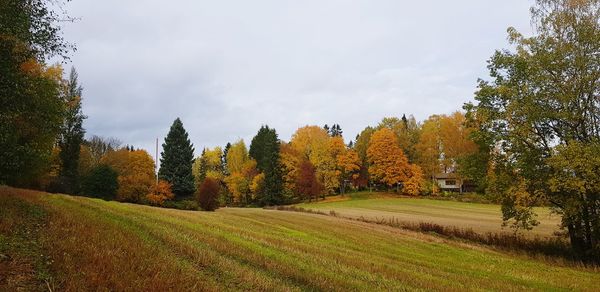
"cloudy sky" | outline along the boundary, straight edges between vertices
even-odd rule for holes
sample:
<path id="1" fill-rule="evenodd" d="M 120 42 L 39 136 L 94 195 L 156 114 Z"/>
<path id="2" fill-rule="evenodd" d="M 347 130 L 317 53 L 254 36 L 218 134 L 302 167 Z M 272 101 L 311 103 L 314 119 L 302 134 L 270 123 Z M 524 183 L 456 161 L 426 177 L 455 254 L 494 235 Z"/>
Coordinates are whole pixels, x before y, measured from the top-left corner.
<path id="1" fill-rule="evenodd" d="M 512 0 L 401 1 L 397 0 L 298 0 L 216 1 L 180 0 L 176 1 L 75 0 L 66 5 L 67 12 L 80 20 L 64 26 L 64 36 L 79 48 L 72 54 L 71 63 L 78 70 L 84 90 L 84 110 L 88 117 L 85 123 L 88 134 L 114 137 L 154 153 L 154 142 L 157 137 L 162 141 L 174 119 L 180 116 L 198 153 L 202 147 L 212 147 L 242 138 L 248 142 L 263 123 L 276 128 L 282 140 L 288 140 L 296 128 L 309 124 L 341 124 L 347 141 L 368 125 L 375 125 L 383 117 L 413 114 L 420 121 L 435 113 L 449 113 L 460 108 L 464 102 L 472 100 L 477 78 L 487 76 L 486 61 L 496 49 L 507 48 L 506 28 L 512 26 L 525 33 L 530 32 L 529 9 L 532 1 Z"/>

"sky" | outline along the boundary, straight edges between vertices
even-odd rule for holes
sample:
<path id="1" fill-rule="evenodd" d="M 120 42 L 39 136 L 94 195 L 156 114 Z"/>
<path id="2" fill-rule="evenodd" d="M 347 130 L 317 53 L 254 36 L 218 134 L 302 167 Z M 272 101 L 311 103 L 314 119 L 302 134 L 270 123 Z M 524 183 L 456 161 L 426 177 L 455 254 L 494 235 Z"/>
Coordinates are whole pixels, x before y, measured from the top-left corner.
<path id="1" fill-rule="evenodd" d="M 399 117 L 412 114 L 419 122 L 434 114 L 451 113 L 473 98 L 478 78 L 487 78 L 487 61 L 496 49 L 509 48 L 506 30 L 511 26 L 526 34 L 531 32 L 529 9 L 533 1 L 511 0 L 402 1 L 398 0 L 299 0 L 213 1 L 183 0 L 172 1 L 94 0 L 73 0 L 63 8 L 78 21 L 63 24 L 63 36 L 78 47 L 65 67 L 75 66 L 83 90 L 83 110 L 88 117 L 84 124 L 88 136 L 97 135 L 116 138 L 127 144 L 147 150 L 153 155 L 156 137 L 162 142 L 175 118 L 180 117 L 198 154 L 203 147 L 221 146 L 242 138 L 248 144 L 262 124 L 266 124 L 276 129 L 281 139 L 287 141 L 298 127 L 309 125 L 340 124 L 347 142 L 368 125 L 374 126 L 384 117 Z"/>

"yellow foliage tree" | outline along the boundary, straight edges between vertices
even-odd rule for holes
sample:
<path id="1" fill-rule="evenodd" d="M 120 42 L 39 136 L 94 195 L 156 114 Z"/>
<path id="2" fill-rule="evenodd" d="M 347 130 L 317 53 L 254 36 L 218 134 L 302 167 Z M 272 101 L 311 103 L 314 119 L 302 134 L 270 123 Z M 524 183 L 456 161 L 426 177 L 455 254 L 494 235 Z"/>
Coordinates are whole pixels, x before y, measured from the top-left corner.
<path id="1" fill-rule="evenodd" d="M 101 159 L 101 163 L 111 166 L 118 174 L 118 179 L 119 187 L 117 193 L 117 200 L 121 201 L 138 202 L 149 193 L 151 188 L 155 183 L 154 162 L 151 156 L 144 150 L 138 150 L 132 151 L 125 149 L 109 152 L 106 156 Z"/>
<path id="2" fill-rule="evenodd" d="M 240 140 L 233 144 L 232 144 L 227 153 L 227 169 L 229 173 L 239 172 L 241 173 L 245 163 L 250 159 L 249 157 L 248 150 L 243 140 Z"/>
<path id="3" fill-rule="evenodd" d="M 372 134 L 367 151 L 367 156 L 369 163 L 369 172 L 372 178 L 388 186 L 393 186 L 400 182 L 406 182 L 410 176 L 410 166 L 407 159 L 399 145 L 395 134 L 389 128 L 383 128 Z"/>
<path id="4" fill-rule="evenodd" d="M 330 142 L 331 138 L 325 129 L 317 126 L 305 126 L 297 130 L 292 137 L 290 143 L 295 150 L 302 156 L 310 161 L 315 168 L 317 179 L 321 185 L 323 185 L 327 192 L 333 193 L 338 186 L 339 188 L 339 180 L 336 174 L 336 162 L 330 147 Z"/>
<path id="5" fill-rule="evenodd" d="M 403 191 L 407 194 L 414 196 L 416 196 L 420 194 L 424 187 L 423 173 L 420 167 L 415 164 L 411 164 L 410 167 L 411 176 L 404 184 Z"/>

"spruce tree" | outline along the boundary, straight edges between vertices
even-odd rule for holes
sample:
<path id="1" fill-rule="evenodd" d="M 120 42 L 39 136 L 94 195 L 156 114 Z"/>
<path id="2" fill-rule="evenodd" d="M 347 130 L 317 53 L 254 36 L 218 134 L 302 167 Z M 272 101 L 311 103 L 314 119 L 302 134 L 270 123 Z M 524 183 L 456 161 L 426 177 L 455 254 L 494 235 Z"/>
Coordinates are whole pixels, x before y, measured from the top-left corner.
<path id="1" fill-rule="evenodd" d="M 267 126 L 262 126 L 257 134 L 252 140 L 249 152 L 250 156 L 257 161 L 257 167 L 265 176 L 265 185 L 263 194 L 258 199 L 259 203 L 263 205 L 273 205 L 283 203 L 283 183 L 279 149 L 280 145 L 278 137 L 275 129 L 271 129 Z"/>
<path id="2" fill-rule="evenodd" d="M 190 196 L 195 192 L 194 177 L 192 171 L 194 147 L 191 143 L 180 119 L 178 117 L 173 123 L 167 136 L 164 143 L 162 144 L 163 150 L 161 153 L 161 163 L 158 175 L 159 179 L 165 180 L 172 184 L 172 190 L 178 199 Z"/>
<path id="3" fill-rule="evenodd" d="M 71 194 L 76 194 L 79 190 L 79 175 L 78 171 L 81 143 L 82 145 L 85 132 L 83 128 L 83 120 L 87 117 L 82 114 L 81 100 L 82 88 L 78 83 L 78 75 L 75 69 L 72 67 L 65 91 L 64 97 L 66 106 L 66 113 L 64 122 L 61 128 L 60 134 L 58 138 L 58 145 L 60 150 L 59 155 L 61 161 L 60 174 L 59 178 L 61 187 L 61 191 Z"/>

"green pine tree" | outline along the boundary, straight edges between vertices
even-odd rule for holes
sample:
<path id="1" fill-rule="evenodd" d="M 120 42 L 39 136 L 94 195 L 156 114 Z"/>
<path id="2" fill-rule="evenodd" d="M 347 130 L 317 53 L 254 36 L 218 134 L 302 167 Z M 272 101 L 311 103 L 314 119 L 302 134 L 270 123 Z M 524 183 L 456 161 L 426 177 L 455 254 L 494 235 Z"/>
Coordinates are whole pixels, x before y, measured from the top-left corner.
<path id="1" fill-rule="evenodd" d="M 283 183 L 279 151 L 280 143 L 275 129 L 271 129 L 267 126 L 262 126 L 257 134 L 252 140 L 249 152 L 250 156 L 257 161 L 257 168 L 265 174 L 265 184 L 264 193 L 258 198 L 259 204 L 266 205 L 274 205 L 283 203 Z"/>
<path id="2" fill-rule="evenodd" d="M 173 123 L 167 136 L 164 143 L 162 144 L 163 150 L 161 153 L 161 163 L 158 175 L 160 179 L 165 180 L 172 184 L 172 190 L 177 199 L 190 196 L 195 192 L 194 177 L 192 172 L 192 168 L 194 157 L 194 149 L 191 143 L 180 119 L 178 117 Z"/>

